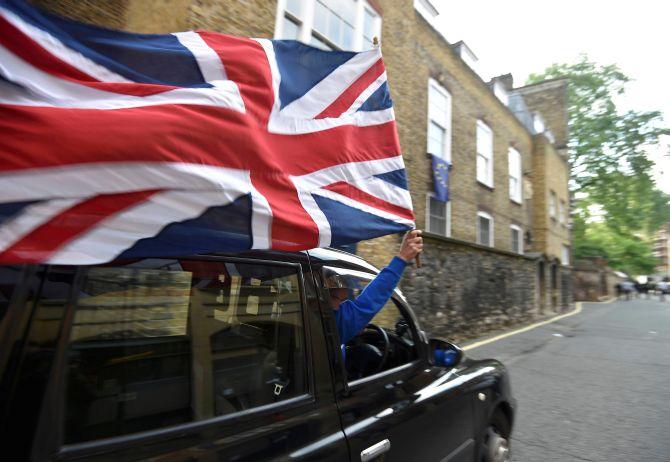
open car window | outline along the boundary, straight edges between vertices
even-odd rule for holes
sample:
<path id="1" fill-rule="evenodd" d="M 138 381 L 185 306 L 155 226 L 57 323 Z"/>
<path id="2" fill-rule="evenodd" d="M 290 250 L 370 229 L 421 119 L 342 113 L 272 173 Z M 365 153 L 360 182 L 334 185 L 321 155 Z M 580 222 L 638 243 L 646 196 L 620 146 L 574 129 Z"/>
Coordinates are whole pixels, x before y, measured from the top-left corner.
<path id="1" fill-rule="evenodd" d="M 349 381 L 361 379 L 384 371 L 393 369 L 416 360 L 418 356 L 416 344 L 417 333 L 412 321 L 401 308 L 401 303 L 397 300 L 402 297 L 397 288 L 394 294 L 371 320 L 367 328 L 361 329 L 354 338 L 345 344 L 343 352 L 345 367 Z M 339 282 L 346 290 L 346 299 L 355 300 L 370 282 L 375 278 L 374 274 L 358 271 L 334 267 L 324 267 L 324 275 L 336 274 Z"/>

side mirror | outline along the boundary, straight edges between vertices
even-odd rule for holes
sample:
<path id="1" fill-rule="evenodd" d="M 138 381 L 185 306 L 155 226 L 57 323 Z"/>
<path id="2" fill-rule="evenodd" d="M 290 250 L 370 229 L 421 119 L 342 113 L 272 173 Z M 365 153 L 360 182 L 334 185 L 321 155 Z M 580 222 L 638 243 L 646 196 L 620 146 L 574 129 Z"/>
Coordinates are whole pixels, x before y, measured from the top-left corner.
<path id="1" fill-rule="evenodd" d="M 430 339 L 429 343 L 431 351 L 431 359 L 435 365 L 445 367 L 454 367 L 463 359 L 464 353 L 460 348 L 453 344 L 443 340 L 437 339 Z"/>

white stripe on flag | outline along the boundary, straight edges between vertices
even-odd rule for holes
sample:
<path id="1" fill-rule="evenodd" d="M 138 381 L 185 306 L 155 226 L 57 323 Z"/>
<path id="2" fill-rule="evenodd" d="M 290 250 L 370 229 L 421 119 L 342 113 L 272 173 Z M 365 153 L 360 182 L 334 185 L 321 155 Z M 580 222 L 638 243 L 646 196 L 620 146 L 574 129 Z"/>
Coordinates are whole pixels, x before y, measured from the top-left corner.
<path id="1" fill-rule="evenodd" d="M 347 163 L 325 168 L 311 173 L 291 178 L 302 188 L 308 190 L 314 190 L 340 181 L 344 181 L 354 183 L 358 180 L 364 180 L 372 176 L 387 173 L 405 168 L 402 156 L 398 156 L 374 160 Z"/>
<path id="2" fill-rule="evenodd" d="M 30 205 L 24 208 L 14 217 L 9 218 L 0 225 L 0 252 L 2 252 L 42 225 L 46 223 L 66 210 L 81 202 L 87 200 L 87 198 L 79 198 L 75 199 L 58 199 L 41 202 Z"/>
<path id="3" fill-rule="evenodd" d="M 73 108 L 106 110 L 166 104 L 188 104 L 225 107 L 242 112 L 246 112 L 236 84 L 230 80 L 222 81 L 215 88 L 180 88 L 146 96 L 136 96 L 104 91 L 53 76 L 35 67 L 18 57 L 0 45 L 0 74 L 7 80 L 20 86 L 15 86 L 0 81 L 0 104 L 10 104 L 31 106 Z"/>
<path id="4" fill-rule="evenodd" d="M 200 191 L 168 191 L 153 195 L 147 201 L 101 221 L 92 229 L 60 248 L 47 262 L 54 264 L 92 264 L 110 261 L 126 250 L 132 247 L 138 240 L 155 236 L 169 224 L 195 218 L 203 214 L 210 207 L 228 205 L 240 196 L 223 191 L 218 192 Z"/>
<path id="5" fill-rule="evenodd" d="M 182 45 L 191 51 L 197 62 L 201 72 L 206 82 L 213 83 L 225 80 L 228 80 L 223 64 L 216 52 L 207 44 L 197 32 L 191 31 L 185 32 L 173 33 Z"/>
<path id="6" fill-rule="evenodd" d="M 327 108 L 362 75 L 376 63 L 382 57 L 379 48 L 371 51 L 363 52 L 356 54 L 350 59 L 341 65 L 313 87 L 304 95 L 289 104 L 281 110 L 283 116 L 291 118 L 313 119 Z"/>
<path id="7" fill-rule="evenodd" d="M 380 217 L 394 222 L 412 227 L 416 224 L 412 221 L 386 211 L 384 211 L 362 203 L 332 191 L 324 190 L 313 191 L 314 195 L 325 197 L 344 204 L 348 206 Z"/>
<path id="8" fill-rule="evenodd" d="M 155 189 L 167 189 L 223 191 L 236 194 L 245 194 L 251 192 L 251 182 L 249 172 L 244 170 L 197 164 L 148 162 L 106 163 L 84 164 L 7 172 L 0 175 L 0 203 L 50 199 L 56 196 L 60 198 L 78 198 L 103 194 L 113 194 Z"/>
<path id="9" fill-rule="evenodd" d="M 43 30 L 25 21 L 13 12 L 1 7 L 0 8 L 0 15 L 44 49 L 61 60 L 65 62 L 91 77 L 102 82 L 125 83 L 133 82 L 124 77 L 91 60 L 79 52 L 68 47 L 55 37 Z"/>

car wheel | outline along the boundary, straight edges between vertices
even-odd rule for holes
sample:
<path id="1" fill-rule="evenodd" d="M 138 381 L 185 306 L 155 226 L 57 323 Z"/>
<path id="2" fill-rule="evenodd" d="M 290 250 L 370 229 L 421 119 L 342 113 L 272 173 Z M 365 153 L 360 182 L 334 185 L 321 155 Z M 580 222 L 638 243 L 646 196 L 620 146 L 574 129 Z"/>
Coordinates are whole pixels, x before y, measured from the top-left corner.
<path id="1" fill-rule="evenodd" d="M 511 462 L 511 457 L 509 436 L 510 434 L 510 427 L 507 419 L 501 412 L 496 412 L 485 429 L 482 439 L 480 457 L 482 462 Z"/>

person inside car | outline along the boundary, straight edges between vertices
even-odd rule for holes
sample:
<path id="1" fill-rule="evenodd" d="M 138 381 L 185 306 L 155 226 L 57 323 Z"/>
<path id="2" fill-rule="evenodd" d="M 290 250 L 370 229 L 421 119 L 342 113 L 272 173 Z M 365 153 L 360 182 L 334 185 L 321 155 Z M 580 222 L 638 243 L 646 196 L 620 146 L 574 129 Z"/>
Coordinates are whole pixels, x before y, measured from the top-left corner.
<path id="1" fill-rule="evenodd" d="M 348 299 L 349 290 L 343 280 L 335 274 L 326 275 L 326 285 L 330 294 L 330 306 L 334 311 L 341 344 L 345 344 L 355 337 L 387 303 L 400 280 L 406 265 L 422 252 L 423 244 L 420 230 L 414 230 L 407 233 L 404 237 L 397 255 L 391 261 L 365 288 L 353 301 Z"/>

